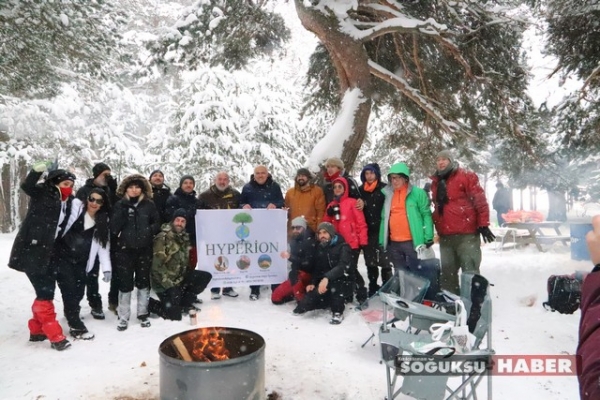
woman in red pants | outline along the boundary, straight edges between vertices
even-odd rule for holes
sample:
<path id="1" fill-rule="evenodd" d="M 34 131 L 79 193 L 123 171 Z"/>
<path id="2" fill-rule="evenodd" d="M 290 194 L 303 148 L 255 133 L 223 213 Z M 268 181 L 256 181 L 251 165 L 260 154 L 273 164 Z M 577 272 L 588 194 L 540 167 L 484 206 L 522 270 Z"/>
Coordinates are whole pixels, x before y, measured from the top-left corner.
<path id="1" fill-rule="evenodd" d="M 59 236 L 67 221 L 73 197 L 72 193 L 75 177 L 72 173 L 62 169 L 57 169 L 50 172 L 43 183 L 37 183 L 47 168 L 47 163 L 41 162 L 35 164 L 21 185 L 21 189 L 30 197 L 29 209 L 16 237 L 14 242 L 9 261 L 9 267 L 26 273 L 36 292 L 36 297 L 32 306 L 33 317 L 29 321 L 30 341 L 36 342 L 50 339 L 51 347 L 57 350 L 64 350 L 70 346 L 70 342 L 65 338 L 61 327 L 57 320 L 53 301 L 56 284 L 57 271 L 50 262 L 54 249 L 55 240 Z"/>

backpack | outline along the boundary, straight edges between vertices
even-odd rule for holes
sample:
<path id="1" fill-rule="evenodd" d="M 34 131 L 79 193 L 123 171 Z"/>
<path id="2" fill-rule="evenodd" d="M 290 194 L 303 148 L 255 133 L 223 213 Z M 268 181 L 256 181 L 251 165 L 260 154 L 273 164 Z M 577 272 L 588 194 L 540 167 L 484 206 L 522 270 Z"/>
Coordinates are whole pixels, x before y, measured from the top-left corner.
<path id="1" fill-rule="evenodd" d="M 547 286 L 548 294 L 548 301 L 543 303 L 544 308 L 564 314 L 572 314 L 580 307 L 581 295 L 581 282 L 568 275 L 553 275 L 548 278 Z"/>

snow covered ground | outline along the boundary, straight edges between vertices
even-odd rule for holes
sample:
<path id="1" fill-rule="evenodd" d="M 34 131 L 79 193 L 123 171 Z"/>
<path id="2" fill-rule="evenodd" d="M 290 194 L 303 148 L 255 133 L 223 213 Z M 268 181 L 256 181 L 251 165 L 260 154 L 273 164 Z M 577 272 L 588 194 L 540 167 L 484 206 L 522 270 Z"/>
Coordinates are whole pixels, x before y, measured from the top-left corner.
<path id="1" fill-rule="evenodd" d="M 110 313 L 104 321 L 93 320 L 84 299 L 82 313 L 89 329 L 97 335 L 93 341 L 76 341 L 70 349 L 60 353 L 51 349 L 48 342 L 29 343 L 27 324 L 34 292 L 25 275 L 6 267 L 14 235 L 0 235 L 0 371 L 0 399 L 159 399 L 158 346 L 166 337 L 191 328 L 188 319 L 175 323 L 153 318 L 151 328 L 142 328 L 134 321 L 126 332 L 116 331 L 116 316 Z M 379 362 L 379 347 L 376 341 L 363 348 L 359 347 L 371 334 L 370 328 L 356 311 L 346 309 L 344 322 L 339 327 L 328 324 L 329 314 L 323 311 L 300 317 L 292 316 L 293 305 L 273 306 L 269 300 L 270 291 L 264 291 L 258 303 L 248 301 L 249 288 L 240 288 L 241 296 L 235 299 L 210 300 L 209 293 L 203 293 L 204 305 L 199 316 L 199 326 L 227 326 L 252 330 L 263 336 L 266 341 L 266 394 L 276 391 L 286 400 L 323 399 L 383 399 L 385 395 L 385 369 Z M 590 270 L 590 262 L 571 260 L 569 248 L 557 243 L 547 253 L 539 253 L 533 245 L 523 249 L 496 252 L 493 245 L 485 245 L 482 272 L 493 284 L 493 343 L 497 354 L 575 354 L 579 314 L 565 315 L 545 311 L 540 304 L 546 297 L 546 279 L 551 274 L 570 273 L 578 269 Z M 578 397 L 577 377 L 494 377 L 494 399 L 573 399 Z M 61 325 L 67 327 L 62 311 L 62 303 L 57 290 L 56 304 Z M 101 281 L 101 291 L 106 294 L 109 286 Z M 528 306 L 532 299 L 536 299 L 535 304 Z"/>

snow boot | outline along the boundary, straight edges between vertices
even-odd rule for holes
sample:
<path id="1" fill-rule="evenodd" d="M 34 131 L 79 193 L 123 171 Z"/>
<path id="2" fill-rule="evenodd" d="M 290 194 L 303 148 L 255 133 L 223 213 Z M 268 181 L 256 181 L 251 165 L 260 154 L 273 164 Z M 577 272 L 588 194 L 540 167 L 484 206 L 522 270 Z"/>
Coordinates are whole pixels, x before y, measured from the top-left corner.
<path id="1" fill-rule="evenodd" d="M 62 351 L 70 347 L 72 345 L 71 344 L 67 339 L 63 339 L 63 340 L 56 342 L 52 342 L 51 345 L 52 348 L 58 351 Z"/>
<path id="2" fill-rule="evenodd" d="M 341 324 L 344 318 L 342 313 L 333 313 L 332 317 L 330 321 L 330 324 L 337 325 Z"/>

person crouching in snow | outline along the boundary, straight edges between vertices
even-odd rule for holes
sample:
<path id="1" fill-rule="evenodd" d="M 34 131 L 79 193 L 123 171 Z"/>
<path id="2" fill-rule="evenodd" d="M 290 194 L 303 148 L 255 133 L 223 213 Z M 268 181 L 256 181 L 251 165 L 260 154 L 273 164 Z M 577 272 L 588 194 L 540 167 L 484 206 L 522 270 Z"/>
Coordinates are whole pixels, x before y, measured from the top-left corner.
<path id="1" fill-rule="evenodd" d="M 332 313 L 331 324 L 340 324 L 343 319 L 343 314 L 345 307 L 345 290 L 351 278 L 351 266 L 352 258 L 351 249 L 342 236 L 337 233 L 333 225 L 327 222 L 323 222 L 318 226 L 317 237 L 319 244 L 315 258 L 315 265 L 310 284 L 306 288 L 306 294 L 293 311 L 294 315 L 300 315 L 315 309 L 330 306 Z"/>
<path id="2" fill-rule="evenodd" d="M 36 297 L 32 306 L 33 317 L 29 321 L 30 341 L 37 342 L 49 339 L 52 348 L 60 351 L 70 347 L 70 343 L 63 334 L 62 328 L 56 319 L 55 308 L 53 302 L 56 283 L 56 271 L 50 263 L 55 243 L 66 223 L 73 198 L 72 194 L 75 177 L 72 173 L 62 169 L 57 169 L 50 172 L 43 183 L 37 183 L 46 170 L 49 163 L 37 162 L 33 167 L 21 185 L 21 189 L 30 197 L 29 208 L 13 244 L 9 260 L 9 267 L 25 273 L 32 284 L 36 293 Z"/>
<path id="3" fill-rule="evenodd" d="M 105 191 L 99 188 L 92 188 L 84 202 L 77 198 L 73 200 L 70 213 L 62 236 L 57 241 L 53 258 L 51 262 L 57 272 L 57 282 L 62 294 L 64 313 L 70 328 L 70 333 L 74 338 L 88 340 L 93 339 L 94 335 L 90 333 L 80 317 L 80 303 L 84 296 L 86 285 L 86 274 L 93 271 L 97 257 L 103 272 L 103 281 L 111 282 L 112 268 L 110 257 L 109 232 L 109 199 Z"/>
<path id="4" fill-rule="evenodd" d="M 123 331 L 127 329 L 131 311 L 131 296 L 135 285 L 137 289 L 137 317 L 140 321 L 142 327 L 150 327 L 150 322 L 148 318 L 148 307 L 150 287 L 150 272 L 152 261 L 152 248 L 154 235 L 160 231 L 160 218 L 155 205 L 152 201 L 152 189 L 146 178 L 139 174 L 135 174 L 125 178 L 121 183 L 116 194 L 123 197 L 115 204 L 110 224 L 110 231 L 114 238 L 111 242 L 116 244 L 114 255 L 113 265 L 117 269 L 119 280 L 119 289 L 117 313 L 118 317 L 118 330 Z"/>
<path id="5" fill-rule="evenodd" d="M 278 286 L 273 292 L 271 297 L 272 303 L 278 305 L 295 299 L 300 302 L 304 297 L 306 292 L 305 288 L 310 282 L 316 248 L 315 233 L 307 226 L 307 222 L 303 216 L 295 217 L 291 222 L 291 227 L 290 252 L 285 252 L 281 255 L 290 261 L 291 265 L 291 269 L 289 273 L 289 279 Z"/>
<path id="6" fill-rule="evenodd" d="M 181 208 L 174 211 L 172 222 L 163 225 L 161 231 L 154 239 L 153 252 L 153 259 L 151 271 L 152 288 L 158 296 L 160 301 L 150 298 L 149 311 L 157 314 L 165 319 L 174 320 L 181 320 L 182 311 L 199 310 L 195 304 L 197 300 L 196 296 L 206 288 L 212 278 L 210 272 L 189 269 L 189 257 L 190 239 L 186 229 L 188 214 L 185 209 Z"/>

